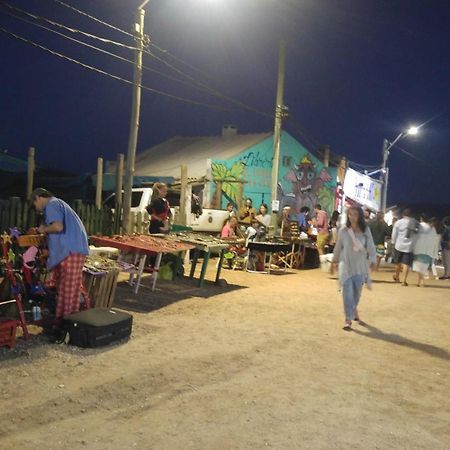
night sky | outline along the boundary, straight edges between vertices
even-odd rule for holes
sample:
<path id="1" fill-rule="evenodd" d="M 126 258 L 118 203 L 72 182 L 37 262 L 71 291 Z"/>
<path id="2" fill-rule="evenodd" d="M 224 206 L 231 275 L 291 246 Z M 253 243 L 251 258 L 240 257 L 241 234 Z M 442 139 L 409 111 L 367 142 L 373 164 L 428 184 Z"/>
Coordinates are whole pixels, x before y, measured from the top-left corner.
<path id="1" fill-rule="evenodd" d="M 287 42 L 285 102 L 291 113 L 283 127 L 307 147 L 328 143 L 332 151 L 362 165 L 381 165 L 382 138 L 394 139 L 408 125 L 425 123 L 419 136 L 402 140 L 390 157 L 390 187 L 388 203 L 450 203 L 450 0 L 151 0 L 147 8 L 145 27 L 153 42 L 197 69 L 193 69 L 154 49 L 155 54 L 174 64 L 192 77 L 263 112 L 272 113 L 275 105 L 278 40 L 282 38 Z M 25 156 L 29 146 L 37 147 L 37 164 L 78 173 L 95 171 L 97 156 L 115 160 L 117 152 L 126 153 L 128 138 L 132 87 L 59 58 L 0 32 L 1 66 L 0 149 L 7 149 L 10 155 Z M 167 79 L 153 72 L 144 71 L 143 85 L 193 100 L 225 107 L 224 111 L 182 102 L 147 91 L 143 91 L 138 152 L 176 135 L 218 135 L 224 123 L 235 123 L 242 133 L 265 132 L 273 129 L 273 119 L 243 110 L 224 100 Z M 4 14 L 12 11 L 4 6 L 0 8 L 0 26 L 32 41 L 131 81 L 134 67 Z M 132 39 L 78 14 L 52 0 L 8 0 L 11 5 L 75 28 L 131 45 Z M 65 1 L 70 4 L 127 31 L 131 29 L 138 0 Z M 67 32 L 71 36 L 133 60 L 133 52 Z M 181 76 L 146 54 L 143 64 L 176 77 Z"/>

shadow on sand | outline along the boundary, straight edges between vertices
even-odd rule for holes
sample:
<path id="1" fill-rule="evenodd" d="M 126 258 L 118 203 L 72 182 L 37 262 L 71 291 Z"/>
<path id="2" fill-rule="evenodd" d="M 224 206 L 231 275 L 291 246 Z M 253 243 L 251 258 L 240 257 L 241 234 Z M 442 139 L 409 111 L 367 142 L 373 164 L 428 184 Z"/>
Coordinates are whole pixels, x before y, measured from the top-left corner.
<path id="1" fill-rule="evenodd" d="M 449 361 L 450 359 L 450 353 L 444 349 L 428 344 L 421 343 L 401 336 L 393 333 L 386 333 L 379 329 L 364 322 L 363 325 L 367 332 L 356 329 L 351 330 L 355 333 L 362 336 L 370 338 L 384 341 L 401 346 L 406 347 L 426 353 L 434 357 Z"/>

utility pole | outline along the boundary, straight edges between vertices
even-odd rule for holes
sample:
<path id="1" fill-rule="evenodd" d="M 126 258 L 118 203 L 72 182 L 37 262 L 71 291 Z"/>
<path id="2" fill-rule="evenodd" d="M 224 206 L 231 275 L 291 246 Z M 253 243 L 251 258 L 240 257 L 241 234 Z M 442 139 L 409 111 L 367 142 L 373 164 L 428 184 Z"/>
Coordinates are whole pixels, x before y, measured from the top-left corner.
<path id="1" fill-rule="evenodd" d="M 126 168 L 123 205 L 122 220 L 122 226 L 123 234 L 128 234 L 130 231 L 130 215 L 133 180 L 135 169 L 135 160 L 139 126 L 140 116 L 141 89 L 142 75 L 142 56 L 145 38 L 144 31 L 144 24 L 145 10 L 143 9 L 149 0 L 146 0 L 138 7 L 135 28 L 135 32 L 136 50 L 133 83 L 133 91 L 132 102 L 128 148 L 126 163 Z"/>
<path id="2" fill-rule="evenodd" d="M 381 211 L 384 212 L 386 211 L 387 201 L 388 176 L 388 168 L 387 164 L 389 155 L 390 148 L 392 147 L 387 139 L 383 139 L 383 160 L 381 172 L 382 180 L 382 186 L 381 207 Z"/>
<path id="3" fill-rule="evenodd" d="M 277 92 L 275 110 L 274 138 L 273 145 L 274 151 L 272 173 L 272 182 L 271 197 L 272 203 L 271 207 L 272 211 L 272 225 L 274 230 L 274 234 L 276 234 L 278 222 L 279 201 L 277 198 L 278 174 L 279 167 L 280 147 L 282 120 L 285 107 L 283 103 L 284 91 L 285 69 L 286 45 L 285 41 L 280 41 L 279 44 L 278 79 L 277 84 Z"/>

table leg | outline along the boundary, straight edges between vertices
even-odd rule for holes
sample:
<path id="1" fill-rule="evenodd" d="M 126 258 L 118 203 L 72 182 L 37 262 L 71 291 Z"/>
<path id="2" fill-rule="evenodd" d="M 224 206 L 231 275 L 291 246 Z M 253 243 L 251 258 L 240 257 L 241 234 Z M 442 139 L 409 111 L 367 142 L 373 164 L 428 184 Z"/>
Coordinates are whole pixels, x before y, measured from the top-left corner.
<path id="1" fill-rule="evenodd" d="M 155 265 L 154 265 L 152 277 L 152 289 L 150 290 L 154 291 L 155 289 L 156 283 L 158 276 L 159 269 L 162 257 L 162 253 L 158 253 L 156 257 Z"/>
<path id="2" fill-rule="evenodd" d="M 202 266 L 201 271 L 199 282 L 199 287 L 203 287 L 204 282 L 204 278 L 205 276 L 208 263 L 210 256 L 210 250 L 206 250 L 204 255 L 203 258 L 203 262 Z"/>
<path id="3" fill-rule="evenodd" d="M 199 251 L 198 249 L 194 249 L 193 252 L 193 258 L 192 260 L 190 273 L 189 277 L 192 278 L 193 278 L 195 271 L 199 255 Z"/>
<path id="4" fill-rule="evenodd" d="M 141 257 L 140 258 L 138 268 L 137 279 L 133 290 L 134 294 L 137 294 L 145 265 L 146 259 L 147 256 L 144 254 L 139 256 Z"/>
<path id="5" fill-rule="evenodd" d="M 224 257 L 224 254 L 226 249 L 222 249 L 221 251 L 219 260 L 216 274 L 215 283 L 218 283 L 220 278 L 221 271 Z"/>

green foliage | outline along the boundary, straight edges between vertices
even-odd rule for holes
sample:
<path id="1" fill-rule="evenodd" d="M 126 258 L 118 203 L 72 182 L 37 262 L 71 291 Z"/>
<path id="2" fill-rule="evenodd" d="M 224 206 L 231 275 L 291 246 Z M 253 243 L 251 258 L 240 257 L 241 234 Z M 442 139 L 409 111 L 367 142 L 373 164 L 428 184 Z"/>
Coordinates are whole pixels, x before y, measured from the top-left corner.
<path id="1" fill-rule="evenodd" d="M 240 199 L 238 198 L 239 194 L 239 183 L 233 182 L 234 181 L 243 181 L 245 170 L 245 165 L 241 161 L 235 162 L 229 169 L 225 164 L 217 163 L 212 163 L 211 168 L 214 181 L 217 183 L 217 181 L 222 181 L 222 191 L 229 199 L 238 204 Z"/>
<path id="2" fill-rule="evenodd" d="M 334 194 L 333 190 L 326 187 L 321 187 L 321 188 L 318 193 L 318 201 L 322 207 L 322 208 L 330 214 L 333 212 L 334 208 Z"/>

